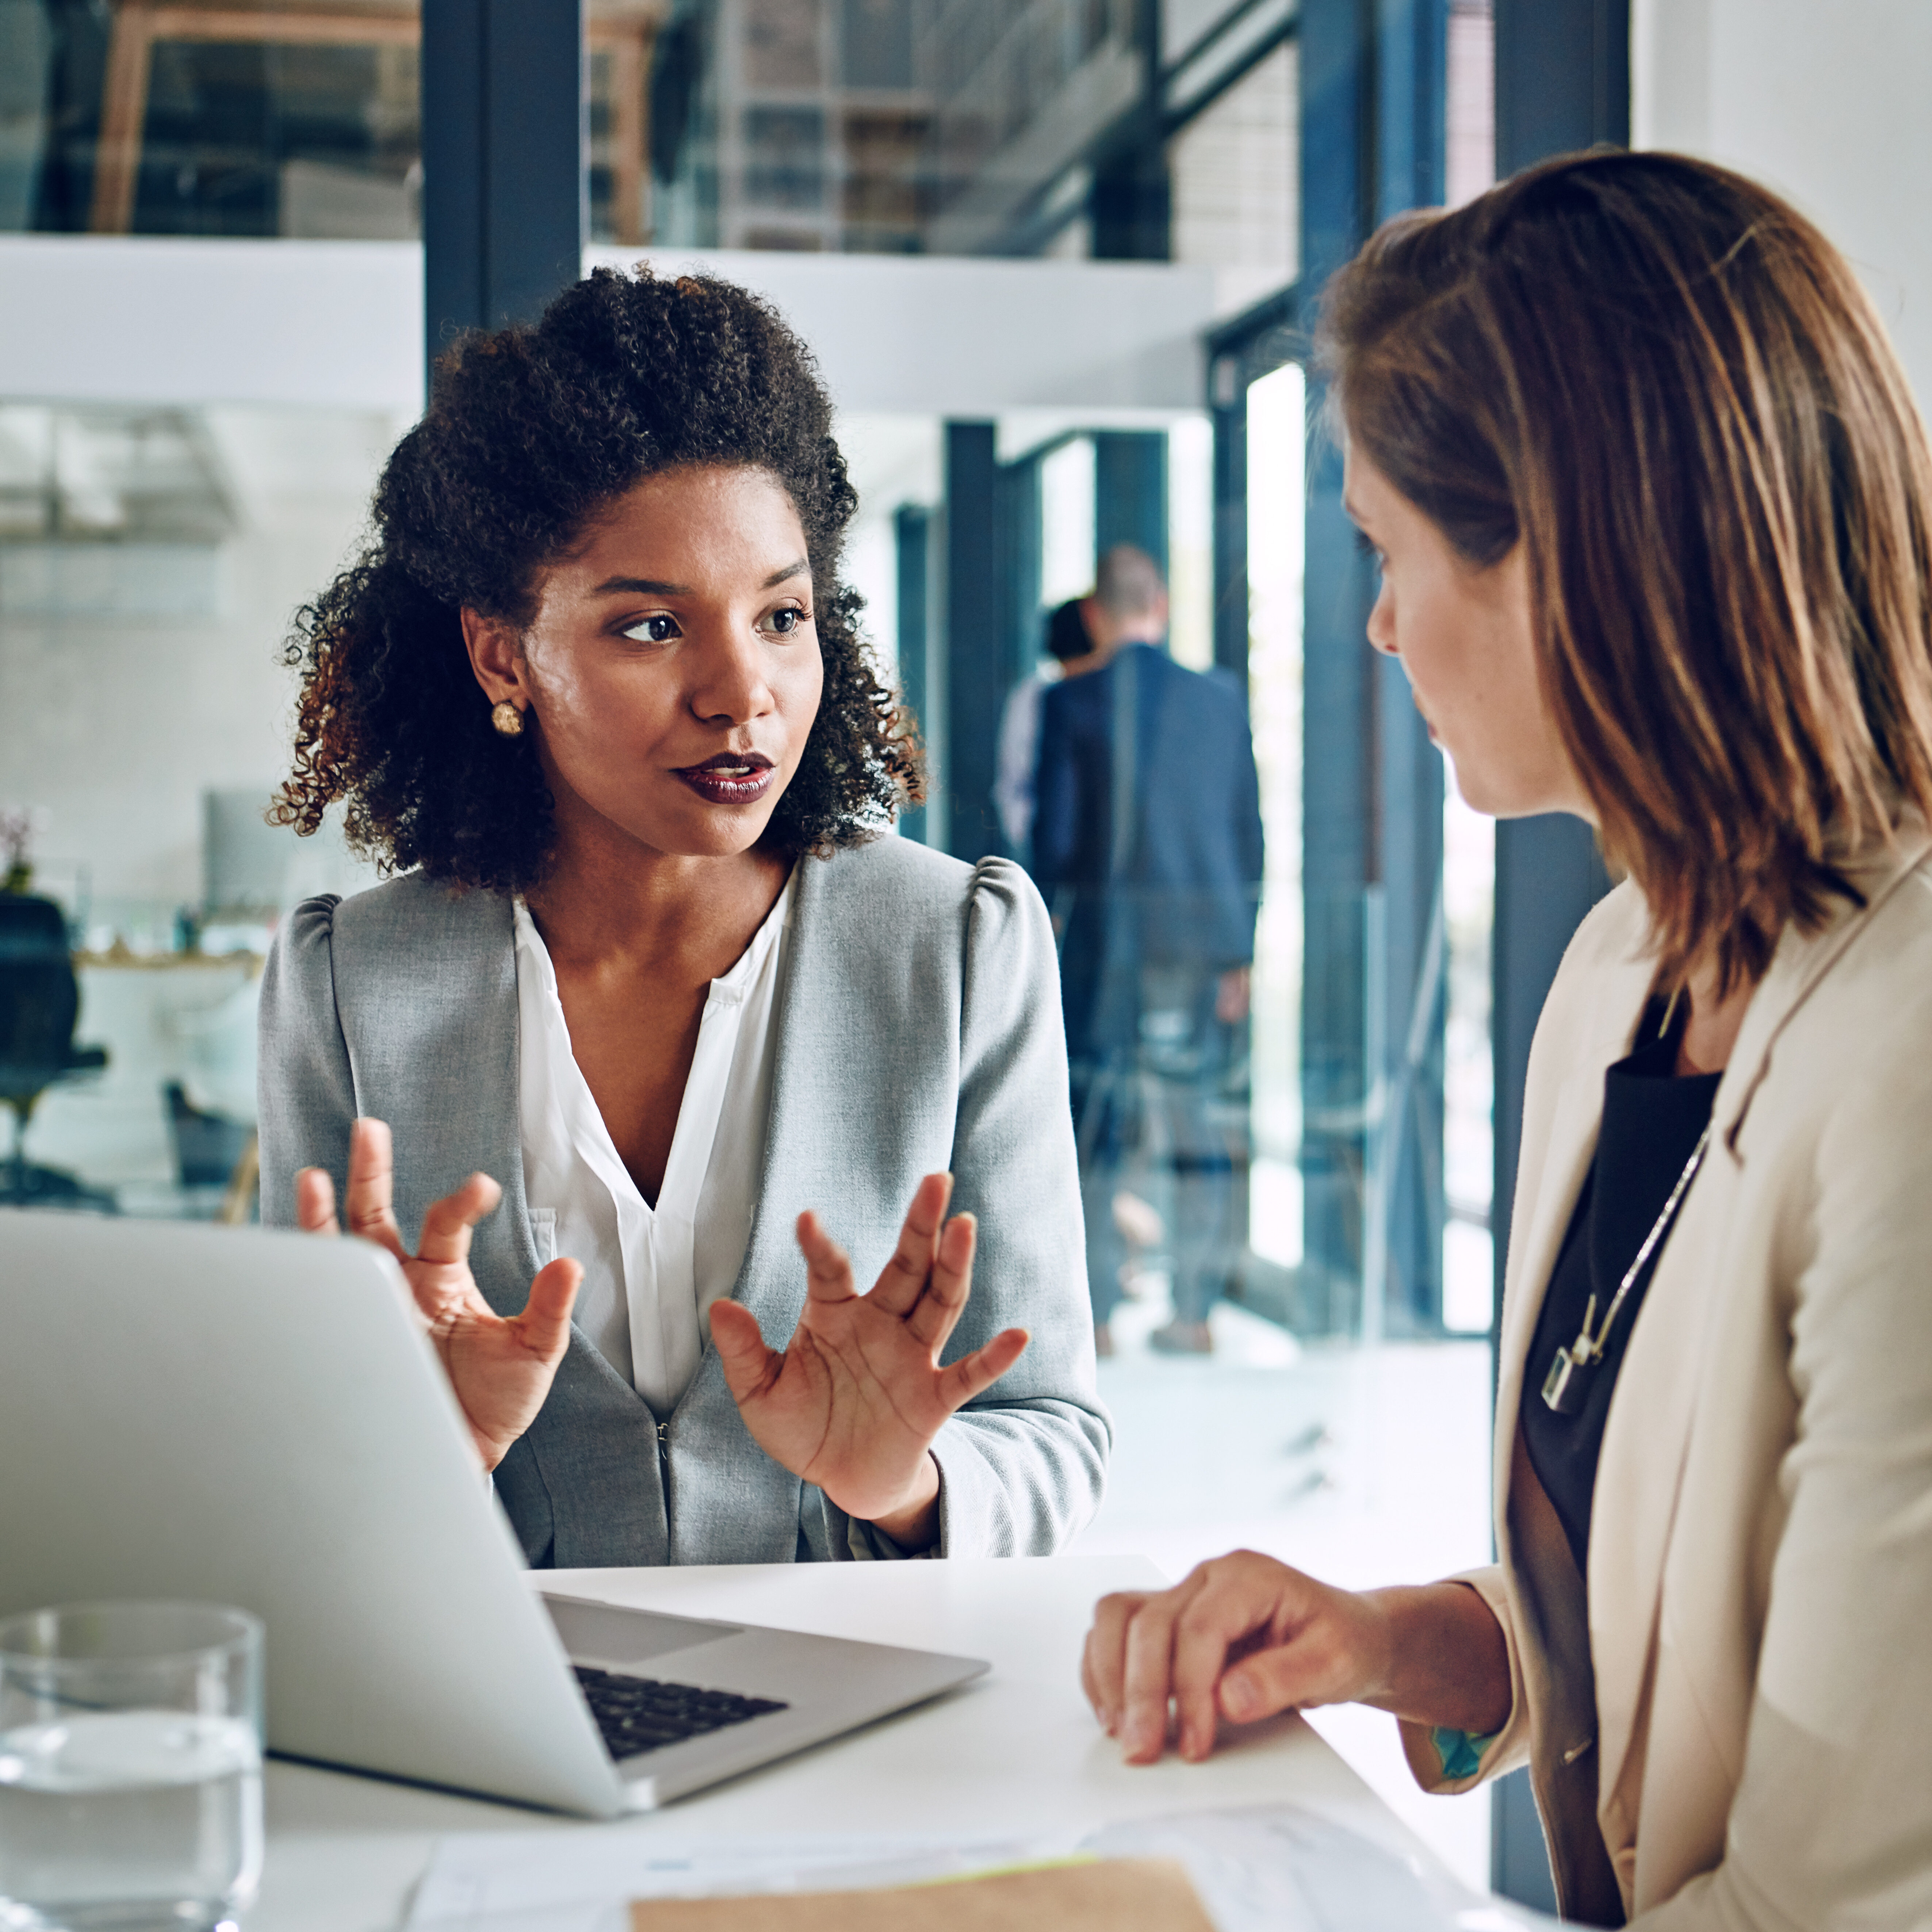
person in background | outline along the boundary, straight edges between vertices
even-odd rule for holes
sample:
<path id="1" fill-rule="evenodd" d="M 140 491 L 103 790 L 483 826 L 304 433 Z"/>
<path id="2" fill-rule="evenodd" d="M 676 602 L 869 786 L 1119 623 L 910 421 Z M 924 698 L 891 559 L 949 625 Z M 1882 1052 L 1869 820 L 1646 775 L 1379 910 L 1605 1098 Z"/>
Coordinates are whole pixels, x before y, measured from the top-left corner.
<path id="1" fill-rule="evenodd" d="M 260 1140 L 263 1221 L 366 1236 L 392 1252 L 413 1288 L 494 1489 L 534 1567 L 1051 1554 L 1097 1506 L 1111 1430 L 1098 1399 L 1081 1278 L 1081 1218 L 1050 922 L 1030 880 L 1004 858 L 970 867 L 888 832 L 922 783 L 908 722 L 880 682 L 839 569 L 856 501 L 809 355 L 773 310 L 723 281 L 629 276 L 602 269 L 556 298 L 538 325 L 466 338 L 439 362 L 430 410 L 393 452 L 376 495 L 371 541 L 302 620 L 296 767 L 280 796 L 282 820 L 309 832 L 340 802 L 352 836 L 399 875 L 355 897 L 306 901 L 278 932 L 261 994 Z"/>
<path id="2" fill-rule="evenodd" d="M 999 821 L 1011 852 L 1023 857 L 1028 854 L 1034 807 L 1034 786 L 1037 754 L 1040 703 L 1046 690 L 1061 676 L 1068 662 L 1088 658 L 1096 648 L 1086 614 L 1093 598 L 1070 599 L 1048 613 L 1045 630 L 1046 659 L 1009 692 L 1001 713 L 994 797 Z"/>
<path id="3" fill-rule="evenodd" d="M 1156 566 L 1143 550 L 1120 544 L 1102 556 L 1095 595 L 1096 646 L 1043 693 L 1036 776 L 1032 869 L 1061 934 L 1061 973 L 1096 1347 L 1111 1352 L 1110 1317 L 1123 1292 L 1124 1253 L 1114 1202 L 1131 1159 L 1166 1171 L 1174 1318 L 1150 1338 L 1163 1352 L 1206 1353 L 1212 1348 L 1208 1315 L 1226 1283 L 1244 1232 L 1234 1228 L 1235 1161 L 1245 1159 L 1246 1019 L 1263 848 L 1257 777 L 1244 692 L 1226 673 L 1199 674 L 1174 664 L 1156 644 L 1165 631 L 1168 598 Z"/>
<path id="4" fill-rule="evenodd" d="M 1746 178 L 1684 156 L 1598 151 L 1534 168 L 1454 212 L 1408 214 L 1381 230 L 1326 293 L 1320 341 L 1346 449 L 1346 505 L 1381 566 L 1368 640 L 1398 660 L 1470 806 L 1504 818 L 1563 810 L 1591 822 L 1622 883 L 1582 922 L 1550 992 L 1530 1054 L 1497 1363 L 1495 1566 L 1423 1586 L 1349 1592 L 1250 1552 L 1206 1563 L 1173 1591 L 1103 1600 L 1084 1654 L 1088 1694 L 1131 1762 L 1211 1753 L 1219 1722 L 1351 1700 L 1394 1713 L 1412 1769 L 1426 1789 L 1452 1792 L 1528 1765 L 1566 1918 L 1656 1932 L 1820 1932 L 1932 1926 L 1932 453 L 1906 376 L 1853 268 L 1798 212 Z"/>

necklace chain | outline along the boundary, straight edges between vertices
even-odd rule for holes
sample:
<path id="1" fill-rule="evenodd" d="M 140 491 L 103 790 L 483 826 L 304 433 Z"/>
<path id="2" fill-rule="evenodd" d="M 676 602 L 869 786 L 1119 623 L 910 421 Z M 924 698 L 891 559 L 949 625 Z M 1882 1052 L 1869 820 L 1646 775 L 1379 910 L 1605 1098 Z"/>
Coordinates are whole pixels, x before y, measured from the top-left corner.
<path id="1" fill-rule="evenodd" d="M 1582 1407 L 1586 1389 L 1580 1372 L 1595 1368 L 1600 1361 L 1610 1334 L 1635 1282 L 1668 1232 L 1705 1157 L 1711 1139 L 1712 1126 L 1707 1123 L 1656 1220 L 1621 1280 L 1599 1326 L 1592 1333 L 1598 1298 L 1590 1295 L 1576 1340 L 1568 1347 L 1558 1346 L 1542 1388 L 1545 1404 L 1557 1413 L 1574 1414 Z"/>

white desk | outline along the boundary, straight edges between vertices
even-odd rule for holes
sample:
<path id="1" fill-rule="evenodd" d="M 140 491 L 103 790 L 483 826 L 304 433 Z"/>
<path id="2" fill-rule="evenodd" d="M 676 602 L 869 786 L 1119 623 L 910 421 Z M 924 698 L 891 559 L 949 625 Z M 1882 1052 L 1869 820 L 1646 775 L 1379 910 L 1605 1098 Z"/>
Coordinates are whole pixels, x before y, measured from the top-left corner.
<path id="1" fill-rule="evenodd" d="M 1078 1656 L 1096 1598 L 1113 1589 L 1160 1587 L 1164 1580 L 1142 1558 L 1118 1557 L 550 1572 L 532 1581 L 566 1593 L 694 1616 L 733 1618 L 988 1658 L 988 1676 L 951 1696 L 648 1815 L 584 1830 L 734 1834 L 820 1831 L 1033 1836 L 1070 1827 L 1081 1830 L 1175 1810 L 1296 1801 L 1393 1846 L 1418 1852 L 1418 1842 L 1318 1736 L 1297 1718 L 1258 1726 L 1204 1765 L 1128 1768 L 1095 1724 L 1077 1684 Z M 437 1836 L 446 1832 L 557 1828 L 556 1816 L 277 1763 L 267 1775 L 268 1854 L 263 1890 L 246 1932 L 376 1932 L 398 1924 Z"/>

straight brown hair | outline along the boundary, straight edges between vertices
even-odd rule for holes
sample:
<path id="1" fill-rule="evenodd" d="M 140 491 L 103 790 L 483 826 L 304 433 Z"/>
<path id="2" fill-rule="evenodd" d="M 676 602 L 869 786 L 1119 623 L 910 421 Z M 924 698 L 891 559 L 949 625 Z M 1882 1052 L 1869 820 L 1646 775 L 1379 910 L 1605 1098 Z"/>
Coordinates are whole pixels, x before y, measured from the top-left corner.
<path id="1" fill-rule="evenodd" d="M 1761 976 L 1786 924 L 1815 930 L 1835 895 L 1858 898 L 1838 865 L 1856 847 L 1891 836 L 1903 806 L 1932 818 L 1932 464 L 1918 414 L 1883 327 L 1842 256 L 1795 209 L 1744 177 L 1680 155 L 1598 152 L 1540 164 L 1456 211 L 1404 215 L 1382 228 L 1326 290 L 1317 346 L 1345 434 L 1473 567 L 1488 567 L 1525 544 L 1546 700 L 1595 814 L 1606 858 L 1635 878 L 1650 908 L 1662 984 L 1711 962 L 1724 991 Z"/>

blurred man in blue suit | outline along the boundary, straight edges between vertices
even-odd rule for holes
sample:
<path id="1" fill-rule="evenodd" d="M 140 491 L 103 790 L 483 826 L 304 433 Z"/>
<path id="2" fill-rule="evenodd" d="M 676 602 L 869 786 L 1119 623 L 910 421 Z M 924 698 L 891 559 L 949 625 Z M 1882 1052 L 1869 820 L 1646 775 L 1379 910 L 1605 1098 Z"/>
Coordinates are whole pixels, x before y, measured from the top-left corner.
<path id="1" fill-rule="evenodd" d="M 1172 1172 L 1168 1220 L 1175 1318 L 1151 1339 L 1165 1352 L 1206 1353 L 1211 1346 L 1207 1317 L 1246 1236 L 1234 1220 L 1235 1162 L 1246 1160 L 1246 1018 L 1264 847 L 1257 778 L 1243 690 L 1227 672 L 1197 673 L 1178 666 L 1146 638 L 1164 622 L 1166 591 L 1151 557 L 1124 544 L 1102 557 L 1089 626 L 1096 646 L 1042 694 L 1032 833 L 1034 873 L 1062 934 L 1062 986 L 1087 1227 L 1088 1270 L 1098 1347 L 1108 1353 L 1124 1256 L 1112 1204 L 1129 1160 Z"/>

